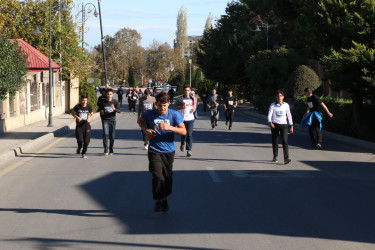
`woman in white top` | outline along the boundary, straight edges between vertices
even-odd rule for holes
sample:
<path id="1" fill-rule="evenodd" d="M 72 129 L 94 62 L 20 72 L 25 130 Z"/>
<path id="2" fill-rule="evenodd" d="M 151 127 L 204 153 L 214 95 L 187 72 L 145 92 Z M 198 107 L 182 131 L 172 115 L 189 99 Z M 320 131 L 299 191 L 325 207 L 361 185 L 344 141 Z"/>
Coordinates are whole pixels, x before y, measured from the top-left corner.
<path id="1" fill-rule="evenodd" d="M 270 106 L 268 114 L 268 122 L 270 125 L 272 136 L 273 158 L 272 162 L 277 162 L 278 152 L 278 138 L 280 133 L 281 137 L 283 147 L 284 159 L 284 164 L 290 163 L 291 159 L 289 158 L 288 145 L 288 123 L 290 127 L 290 134 L 293 134 L 293 123 L 291 114 L 290 109 L 288 104 L 284 102 L 284 95 L 283 91 L 277 89 L 276 94 L 276 102 L 272 103 Z"/>

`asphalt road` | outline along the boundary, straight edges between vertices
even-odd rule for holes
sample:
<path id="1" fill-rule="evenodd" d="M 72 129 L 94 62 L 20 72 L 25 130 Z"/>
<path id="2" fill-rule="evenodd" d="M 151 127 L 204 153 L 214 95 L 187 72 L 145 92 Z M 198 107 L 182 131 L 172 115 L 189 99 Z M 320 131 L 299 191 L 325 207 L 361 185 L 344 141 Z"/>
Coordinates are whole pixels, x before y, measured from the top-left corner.
<path id="1" fill-rule="evenodd" d="M 118 116 L 114 156 L 104 156 L 101 138 L 101 126 L 99 122 L 93 124 L 93 132 L 87 160 L 75 155 L 76 145 L 74 134 L 68 134 L 37 152 L 24 152 L 13 164 L 15 169 L 0 178 L 0 249 L 39 249 L 46 250 L 71 249 L 375 249 L 375 156 L 351 145 L 344 145 L 332 140 L 323 141 L 324 151 L 310 150 L 307 131 L 297 130 L 295 134 L 289 137 L 291 164 L 287 165 L 272 163 L 271 135 L 265 121 L 249 118 L 245 111 L 236 112 L 232 131 L 227 130 L 223 121 L 223 113 L 217 130 L 211 131 L 207 113 L 203 114 L 195 123 L 193 155 L 190 159 L 177 150 L 174 168 L 174 190 L 169 199 L 170 211 L 167 215 L 153 213 L 153 202 L 151 192 L 151 176 L 148 172 L 148 160 L 134 114 L 125 111 Z M 278 153 L 282 159 L 282 148 Z"/>

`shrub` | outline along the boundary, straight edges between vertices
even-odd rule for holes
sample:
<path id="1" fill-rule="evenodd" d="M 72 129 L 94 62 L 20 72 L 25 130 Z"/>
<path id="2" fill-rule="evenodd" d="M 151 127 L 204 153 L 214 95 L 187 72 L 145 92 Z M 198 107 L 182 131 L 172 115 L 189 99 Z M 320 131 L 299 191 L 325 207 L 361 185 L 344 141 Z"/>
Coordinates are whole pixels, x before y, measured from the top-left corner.
<path id="1" fill-rule="evenodd" d="M 79 92 L 79 96 L 83 95 L 81 94 L 86 94 L 88 97 L 88 104 L 92 107 L 94 111 L 97 110 L 97 100 L 98 100 L 96 92 L 92 83 L 88 83 L 85 78 L 80 80 Z"/>
<path id="2" fill-rule="evenodd" d="M 304 89 L 308 87 L 312 89 L 313 91 L 317 89 L 321 84 L 321 82 L 318 76 L 313 69 L 304 65 L 300 65 L 292 74 L 284 88 L 284 92 L 285 92 L 287 96 L 292 96 L 295 98 L 304 94 Z"/>

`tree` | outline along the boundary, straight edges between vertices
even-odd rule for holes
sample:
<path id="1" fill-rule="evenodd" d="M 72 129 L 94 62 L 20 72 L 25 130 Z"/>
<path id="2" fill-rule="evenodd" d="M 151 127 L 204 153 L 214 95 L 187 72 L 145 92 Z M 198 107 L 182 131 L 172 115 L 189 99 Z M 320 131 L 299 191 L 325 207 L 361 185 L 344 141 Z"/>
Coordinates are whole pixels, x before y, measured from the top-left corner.
<path id="1" fill-rule="evenodd" d="M 204 31 L 207 32 L 211 30 L 212 28 L 212 15 L 210 12 L 209 14 L 206 21 L 205 26 L 205 27 Z"/>
<path id="2" fill-rule="evenodd" d="M 27 64 L 26 57 L 18 46 L 17 42 L 11 42 L 7 39 L 3 37 L 0 37 L 0 100 L 6 99 L 8 92 L 11 100 L 15 94 L 20 88 L 26 84 Z"/>
<path id="3" fill-rule="evenodd" d="M 248 86 L 254 91 L 259 92 L 266 95 L 273 95 L 277 89 L 283 89 L 289 78 L 292 73 L 301 65 L 305 63 L 305 59 L 300 56 L 293 51 L 285 48 L 280 48 L 280 49 L 271 51 L 269 50 L 261 51 L 257 54 L 250 57 L 249 61 L 247 63 L 247 72 L 250 83 Z"/>
<path id="4" fill-rule="evenodd" d="M 313 91 L 317 89 L 321 85 L 321 81 L 315 71 L 309 67 L 304 65 L 300 65 L 292 74 L 284 88 L 284 92 L 285 92 L 287 96 L 292 96 L 296 98 L 304 94 L 304 90 L 305 88 L 309 88 L 313 90 Z"/>
<path id="5" fill-rule="evenodd" d="M 136 85 L 135 82 L 134 73 L 134 69 L 131 65 L 129 68 L 128 81 L 128 83 L 130 87 L 134 87 Z"/>
<path id="6" fill-rule="evenodd" d="M 359 137 L 364 139 L 368 138 L 375 139 L 375 134 L 372 126 L 368 121 L 367 116 L 364 111 L 363 98 L 372 98 L 375 94 L 375 50 L 371 48 L 367 48 L 366 45 L 353 42 L 353 48 L 347 49 L 343 49 L 339 51 L 332 50 L 331 54 L 323 58 L 323 60 L 326 64 L 326 72 L 332 81 L 332 88 L 339 90 L 344 90 L 352 94 L 353 108 L 354 108 L 353 112 Z"/>
<path id="7" fill-rule="evenodd" d="M 181 7 L 178 13 L 177 20 L 176 42 L 177 47 L 181 49 L 182 50 L 181 54 L 185 49 L 187 49 L 189 46 L 187 31 L 187 12 L 186 8 Z"/>
<path id="8" fill-rule="evenodd" d="M 83 78 L 80 79 L 79 94 L 80 96 L 85 95 L 89 96 L 88 97 L 88 104 L 92 107 L 94 111 L 97 110 L 97 97 L 93 82 L 88 84 L 87 79 Z"/>
<path id="9" fill-rule="evenodd" d="M 23 39 L 44 54 L 49 55 L 49 35 L 48 28 L 41 27 L 49 27 L 49 1 L 34 0 L 26 0 L 22 2 L 15 0 L 0 0 L 0 33 L 5 35 L 10 38 Z M 76 32 L 77 26 L 73 19 L 73 15 L 65 14 L 61 14 L 61 23 L 58 18 L 52 18 L 51 28 L 52 36 L 52 59 L 63 65 L 63 78 L 70 78 L 72 74 L 76 76 L 82 76 L 88 73 L 92 64 L 83 52 L 79 44 L 80 40 Z M 37 36 L 32 33 L 36 26 L 40 27 L 43 33 Z M 73 0 L 67 0 L 64 4 L 68 9 L 72 10 Z M 59 2 L 56 0 L 51 0 L 53 5 Z M 53 9 L 52 14 L 54 15 L 57 9 Z M 62 64 L 60 61 L 60 54 L 62 57 Z"/>

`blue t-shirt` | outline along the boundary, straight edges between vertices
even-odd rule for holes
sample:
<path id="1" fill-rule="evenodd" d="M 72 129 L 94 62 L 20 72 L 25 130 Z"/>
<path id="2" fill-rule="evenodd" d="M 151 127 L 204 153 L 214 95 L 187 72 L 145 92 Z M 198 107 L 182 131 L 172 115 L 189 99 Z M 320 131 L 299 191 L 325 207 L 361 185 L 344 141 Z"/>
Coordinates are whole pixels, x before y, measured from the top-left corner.
<path id="1" fill-rule="evenodd" d="M 170 153 L 175 151 L 174 142 L 174 133 L 171 131 L 163 131 L 159 129 L 159 123 L 164 122 L 170 125 L 175 127 L 183 122 L 181 115 L 177 111 L 169 109 L 167 113 L 162 115 L 159 114 L 156 109 L 152 110 L 148 110 L 142 114 L 142 117 L 145 122 L 148 129 L 152 129 L 156 131 L 156 136 L 154 139 L 150 139 L 150 143 L 149 148 L 161 153 Z"/>

